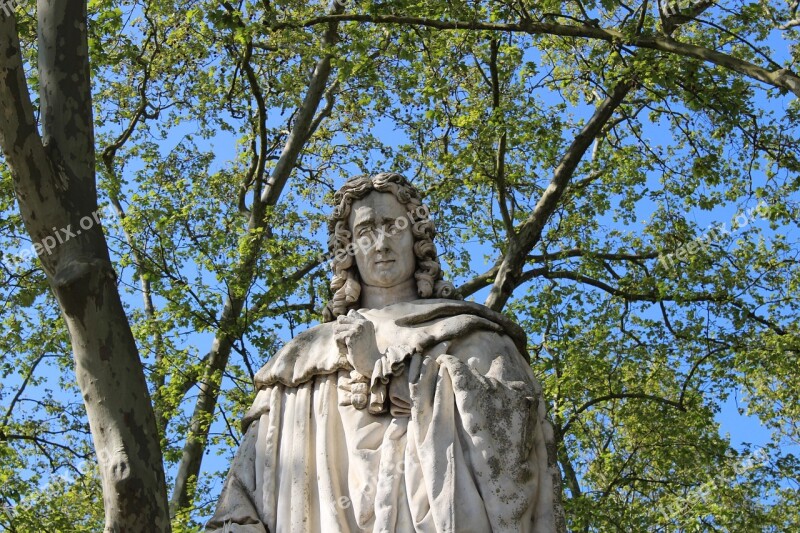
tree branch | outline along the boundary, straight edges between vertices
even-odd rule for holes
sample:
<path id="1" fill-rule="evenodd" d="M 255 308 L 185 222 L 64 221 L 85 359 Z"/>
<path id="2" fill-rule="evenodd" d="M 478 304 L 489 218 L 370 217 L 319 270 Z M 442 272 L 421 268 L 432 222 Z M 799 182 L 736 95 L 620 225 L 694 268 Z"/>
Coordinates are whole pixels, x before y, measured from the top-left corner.
<path id="1" fill-rule="evenodd" d="M 231 278 L 232 289 L 226 297 L 219 321 L 220 325 L 209 351 L 208 362 L 199 383 L 200 390 L 192 415 L 189 430 L 176 476 L 174 489 L 170 503 L 170 514 L 174 516 L 190 504 L 192 497 L 189 481 L 199 474 L 204 452 L 208 441 L 210 422 L 216 407 L 220 390 L 219 386 L 238 333 L 241 329 L 240 319 L 243 311 L 246 297 L 246 289 L 252 282 L 264 239 L 271 237 L 271 229 L 265 216 L 265 207 L 276 205 L 314 125 L 314 118 L 324 94 L 331 71 L 332 53 L 328 50 L 338 39 L 338 22 L 330 21 L 322 37 L 323 55 L 316 63 L 304 100 L 298 110 L 282 152 L 263 190 L 253 203 L 246 234 L 242 239 L 252 239 L 233 271 Z M 334 1 L 333 8 L 335 13 L 341 12 L 343 5 Z"/>
<path id="2" fill-rule="evenodd" d="M 75 232 L 75 236 L 38 255 L 69 332 L 75 363 L 75 375 L 83 397 L 98 460 L 103 489 L 106 529 L 110 531 L 169 531 L 165 478 L 157 428 L 139 354 L 120 297 L 103 230 L 98 222 Z M 33 242 L 41 244 L 58 228 L 69 230 L 91 215 L 97 215 L 94 125 L 90 81 L 87 3 L 83 0 L 38 2 L 37 39 L 39 96 L 42 136 L 37 130 L 22 64 L 20 46 L 14 17 L 0 16 L 0 142 L 12 172 L 15 192 L 24 224 Z"/>
<path id="3" fill-rule="evenodd" d="M 33 375 L 36 368 L 47 355 L 46 353 L 43 353 L 34 360 L 23 381 L 13 398 L 0 425 L 1 427 L 7 426 L 14 408 L 28 384 Z"/>
<path id="4" fill-rule="evenodd" d="M 495 23 L 476 21 L 441 20 L 396 15 L 348 14 L 322 16 L 295 23 L 285 23 L 272 26 L 273 31 L 284 27 L 309 27 L 334 21 L 349 21 L 370 23 L 421 26 L 445 30 L 479 30 L 501 32 L 525 33 L 533 35 L 548 35 L 594 39 L 634 47 L 651 49 L 697 59 L 724 67 L 772 86 L 788 90 L 800 97 L 800 78 L 788 69 L 781 69 L 772 71 L 724 53 L 687 43 L 683 43 L 666 36 L 628 36 L 621 31 L 580 24 L 572 25 L 536 22 L 528 20 L 517 23 Z"/>
<path id="5" fill-rule="evenodd" d="M 643 252 L 639 254 L 594 252 L 589 250 L 583 250 L 575 249 L 563 250 L 551 253 L 528 255 L 527 261 L 535 263 L 545 263 L 552 261 L 581 257 L 591 257 L 606 260 L 616 261 L 616 260 L 636 262 L 638 261 L 658 258 L 659 254 L 656 252 Z M 498 260 L 491 269 L 475 277 L 458 287 L 457 291 L 462 297 L 466 297 L 491 284 L 497 274 L 502 260 Z"/>
<path id="6" fill-rule="evenodd" d="M 502 262 L 502 258 L 496 262 L 492 268 L 482 274 L 480 274 L 458 287 L 456 292 L 462 297 L 466 298 L 481 289 L 492 284 Z"/>
<path id="7" fill-rule="evenodd" d="M 285 277 L 284 280 L 291 285 L 295 284 L 302 280 L 305 276 L 316 268 L 322 263 L 319 257 L 318 257 L 306 263 L 306 264 L 291 274 Z M 251 320 L 256 320 L 268 310 L 269 306 L 279 296 L 271 290 L 257 298 L 255 308 L 251 313 L 254 318 Z"/>
<path id="8" fill-rule="evenodd" d="M 0 16 L 0 147 L 10 168 L 14 171 L 15 184 L 19 197 L 33 197 L 44 194 L 48 197 L 41 202 L 49 201 L 54 195 L 54 190 L 37 190 L 40 183 L 44 189 L 47 185 L 53 170 L 49 164 L 49 159 L 45 153 L 35 120 L 33 108 L 22 62 L 21 50 L 15 16 Z M 39 242 L 46 234 L 39 229 L 25 224 L 34 242 Z M 30 219 L 30 210 L 25 201 L 20 206 L 24 220 Z M 58 227 L 63 227 L 66 216 L 57 222 L 63 222 Z"/>
<path id="9" fill-rule="evenodd" d="M 133 256 L 138 275 L 142 296 L 145 315 L 154 328 L 154 357 L 156 364 L 153 376 L 153 408 L 158 429 L 163 433 L 168 422 L 160 407 L 162 390 L 166 379 L 159 366 L 163 356 L 163 338 L 156 322 L 156 309 L 153 301 L 150 281 L 146 275 L 146 262 L 144 256 L 136 245 L 135 238 L 122 223 L 123 234 Z M 150 37 L 157 39 L 154 26 L 147 16 L 145 7 L 145 17 L 148 21 L 153 33 L 149 34 L 134 61 L 143 68 L 142 80 L 138 87 L 139 103 L 127 127 L 117 138 L 102 150 L 101 159 L 107 173 L 117 184 L 120 180 L 114 164 L 117 153 L 131 137 L 137 126 L 149 118 L 154 118 L 156 114 L 148 114 L 147 109 L 148 105 L 147 88 L 150 78 L 150 63 L 143 60 Z M 110 202 L 121 222 L 127 216 L 121 202 L 118 187 L 112 187 L 108 192 Z"/>
<path id="10" fill-rule="evenodd" d="M 275 166 L 261 197 L 262 202 L 267 205 L 275 205 L 291 173 L 293 167 L 307 139 L 309 131 L 313 124 L 314 117 L 324 93 L 331 70 L 332 53 L 326 51 L 316 64 L 307 91 L 281 155 Z M 332 46 L 338 40 L 337 21 L 333 19 L 325 22 L 328 26 L 323 37 L 323 45 L 327 47 Z M 335 2 L 334 8 L 338 14 L 342 9 L 342 5 Z M 333 17 L 339 16 L 334 13 Z"/>
<path id="11" fill-rule="evenodd" d="M 498 138 L 495 161 L 495 173 L 494 180 L 497 188 L 498 196 L 498 203 L 502 218 L 507 234 L 510 239 L 516 238 L 513 222 L 508 209 L 505 164 L 505 160 L 507 148 L 507 135 L 504 126 Z M 499 44 L 495 35 L 490 42 L 490 64 L 489 62 L 491 80 L 492 110 L 497 114 L 500 110 L 500 102 L 501 96 L 500 79 L 497 62 L 499 49 Z"/>
<path id="12" fill-rule="evenodd" d="M 644 252 L 640 254 L 594 252 L 575 248 L 573 249 L 565 250 L 537 255 L 529 255 L 527 259 L 532 262 L 539 263 L 578 257 L 590 257 L 605 260 L 619 260 L 636 262 L 642 260 L 655 259 L 659 257 L 658 252 Z"/>
<path id="13" fill-rule="evenodd" d="M 593 115 L 584 127 L 577 135 L 555 169 L 552 180 L 540 198 L 529 217 L 521 224 L 517 233 L 518 238 L 510 242 L 496 276 L 494 284 L 485 304 L 494 310 L 499 311 L 504 307 L 517 285 L 527 255 L 539 241 L 545 225 L 557 207 L 558 203 L 568 186 L 577 166 L 594 139 L 599 135 L 605 125 L 635 85 L 632 80 L 624 80 L 617 83 L 609 96 L 598 106 Z"/>
<path id="14" fill-rule="evenodd" d="M 563 434 L 567 434 L 571 426 L 577 419 L 580 414 L 595 405 L 607 401 L 617 399 L 642 399 L 661 403 L 675 408 L 685 413 L 686 409 L 682 403 L 646 393 L 624 392 L 620 393 L 613 393 L 601 396 L 588 401 L 576 409 L 563 427 Z"/>

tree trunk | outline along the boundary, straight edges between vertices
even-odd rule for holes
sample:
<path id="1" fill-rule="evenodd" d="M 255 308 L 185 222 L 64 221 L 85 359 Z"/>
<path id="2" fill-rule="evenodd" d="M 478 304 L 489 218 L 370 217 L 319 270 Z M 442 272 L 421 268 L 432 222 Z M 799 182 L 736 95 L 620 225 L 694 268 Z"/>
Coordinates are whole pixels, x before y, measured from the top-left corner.
<path id="1" fill-rule="evenodd" d="M 15 18 L 0 15 L 0 144 L 12 173 L 21 214 L 68 328 L 73 349 L 78 384 L 82 392 L 100 469 L 105 504 L 105 532 L 151 532 L 170 531 L 165 480 L 156 424 L 138 352 L 119 295 L 97 208 L 93 125 L 88 58 L 86 3 L 82 0 L 38 0 L 38 36 L 41 130 L 39 135 L 24 74 Z"/>

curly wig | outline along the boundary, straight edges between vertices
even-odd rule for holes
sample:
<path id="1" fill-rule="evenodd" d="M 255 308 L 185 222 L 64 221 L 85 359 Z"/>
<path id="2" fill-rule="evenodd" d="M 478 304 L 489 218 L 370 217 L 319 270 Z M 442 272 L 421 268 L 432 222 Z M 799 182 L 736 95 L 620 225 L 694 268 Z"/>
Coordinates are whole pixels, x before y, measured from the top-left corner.
<path id="1" fill-rule="evenodd" d="M 442 279 L 441 267 L 433 240 L 435 230 L 427 209 L 422 203 L 418 192 L 402 175 L 395 173 L 380 173 L 371 177 L 365 175 L 350 179 L 334 196 L 334 209 L 328 224 L 329 239 L 328 244 L 334 273 L 330 285 L 333 295 L 323 311 L 323 321 L 331 321 L 353 309 L 358 309 L 360 302 L 361 284 L 354 256 L 345 251 L 352 241 L 352 232 L 347 221 L 353 202 L 362 199 L 372 192 L 391 192 L 408 211 L 414 243 L 413 249 L 416 259 L 415 276 L 419 298 L 457 298 L 453 284 Z M 417 220 L 411 215 L 421 212 L 425 214 Z"/>

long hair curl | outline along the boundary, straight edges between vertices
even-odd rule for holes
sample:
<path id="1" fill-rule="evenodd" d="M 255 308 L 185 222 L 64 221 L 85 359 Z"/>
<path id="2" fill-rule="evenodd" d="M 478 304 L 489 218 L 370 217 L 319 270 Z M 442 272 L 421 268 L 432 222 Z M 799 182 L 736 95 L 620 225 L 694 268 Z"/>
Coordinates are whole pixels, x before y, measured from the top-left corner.
<path id="1" fill-rule="evenodd" d="M 350 179 L 334 196 L 334 209 L 328 224 L 328 244 L 333 270 L 333 274 L 330 285 L 333 295 L 323 311 L 323 320 L 327 322 L 358 308 L 360 303 L 361 283 L 353 255 L 344 251 L 352 241 L 352 232 L 348 222 L 353 202 L 362 199 L 372 192 L 388 192 L 393 194 L 409 213 L 417 213 L 420 208 L 427 212 L 416 189 L 401 174 L 385 172 L 371 176 L 363 175 Z M 436 248 L 433 242 L 436 228 L 428 215 L 410 224 L 414 242 L 413 248 L 416 259 L 415 276 L 419 298 L 457 298 L 453 284 L 444 280 Z"/>

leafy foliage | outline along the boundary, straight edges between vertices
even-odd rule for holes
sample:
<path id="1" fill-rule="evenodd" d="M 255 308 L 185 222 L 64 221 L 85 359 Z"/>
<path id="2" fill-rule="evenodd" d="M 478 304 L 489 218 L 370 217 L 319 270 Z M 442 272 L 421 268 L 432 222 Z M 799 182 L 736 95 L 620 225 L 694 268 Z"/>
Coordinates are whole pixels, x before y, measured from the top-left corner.
<path id="1" fill-rule="evenodd" d="M 169 477 L 175 478 L 189 431 L 208 434 L 201 449 L 224 457 L 190 481 L 190 502 L 176 513 L 175 530 L 196 530 L 215 502 L 221 472 L 239 440 L 238 420 L 250 404 L 252 374 L 288 338 L 314 322 L 329 294 L 323 265 L 324 219 L 332 192 L 350 175 L 392 169 L 413 178 L 433 208 L 444 263 L 467 297 L 484 298 L 503 261 L 516 253 L 523 259 L 505 310 L 525 327 L 556 431 L 569 527 L 577 531 L 787 531 L 798 527 L 800 384 L 798 232 L 798 101 L 784 85 L 768 84 L 722 58 L 733 58 L 772 72 L 797 70 L 800 50 L 788 5 L 769 0 L 716 4 L 676 22 L 659 13 L 658 2 L 372 2 L 367 0 L 327 5 L 313 2 L 92 0 L 89 5 L 99 187 L 105 204 L 104 223 L 153 397 Z M 15 210 L 9 169 L 0 166 L 0 216 L 3 372 L 0 488 L 5 506 L 0 522 L 10 530 L 98 531 L 102 502 L 94 471 L 85 462 L 91 444 L 73 380 L 66 331 L 34 261 L 20 261 L 14 251 L 30 245 Z M 551 213 L 536 211 L 560 166 L 607 97 L 622 83 L 633 83 L 580 157 Z M 718 416 L 732 398 L 772 432 L 767 446 L 749 447 L 721 433 Z M 279 185 L 285 155 L 323 58 L 332 65 L 285 187 Z M 33 13 L 17 13 L 26 57 L 34 65 Z M 543 215 L 541 237 L 526 241 L 522 227 Z M 216 399 L 210 414 L 194 407 L 205 393 Z M 232 353 L 217 366 L 220 344 Z M 718 53 L 689 54 L 689 45 Z M 614 31 L 613 38 L 586 36 L 601 31 Z M 36 71 L 31 67 L 28 85 L 36 88 Z M 271 190 L 279 200 L 259 202 Z"/>

